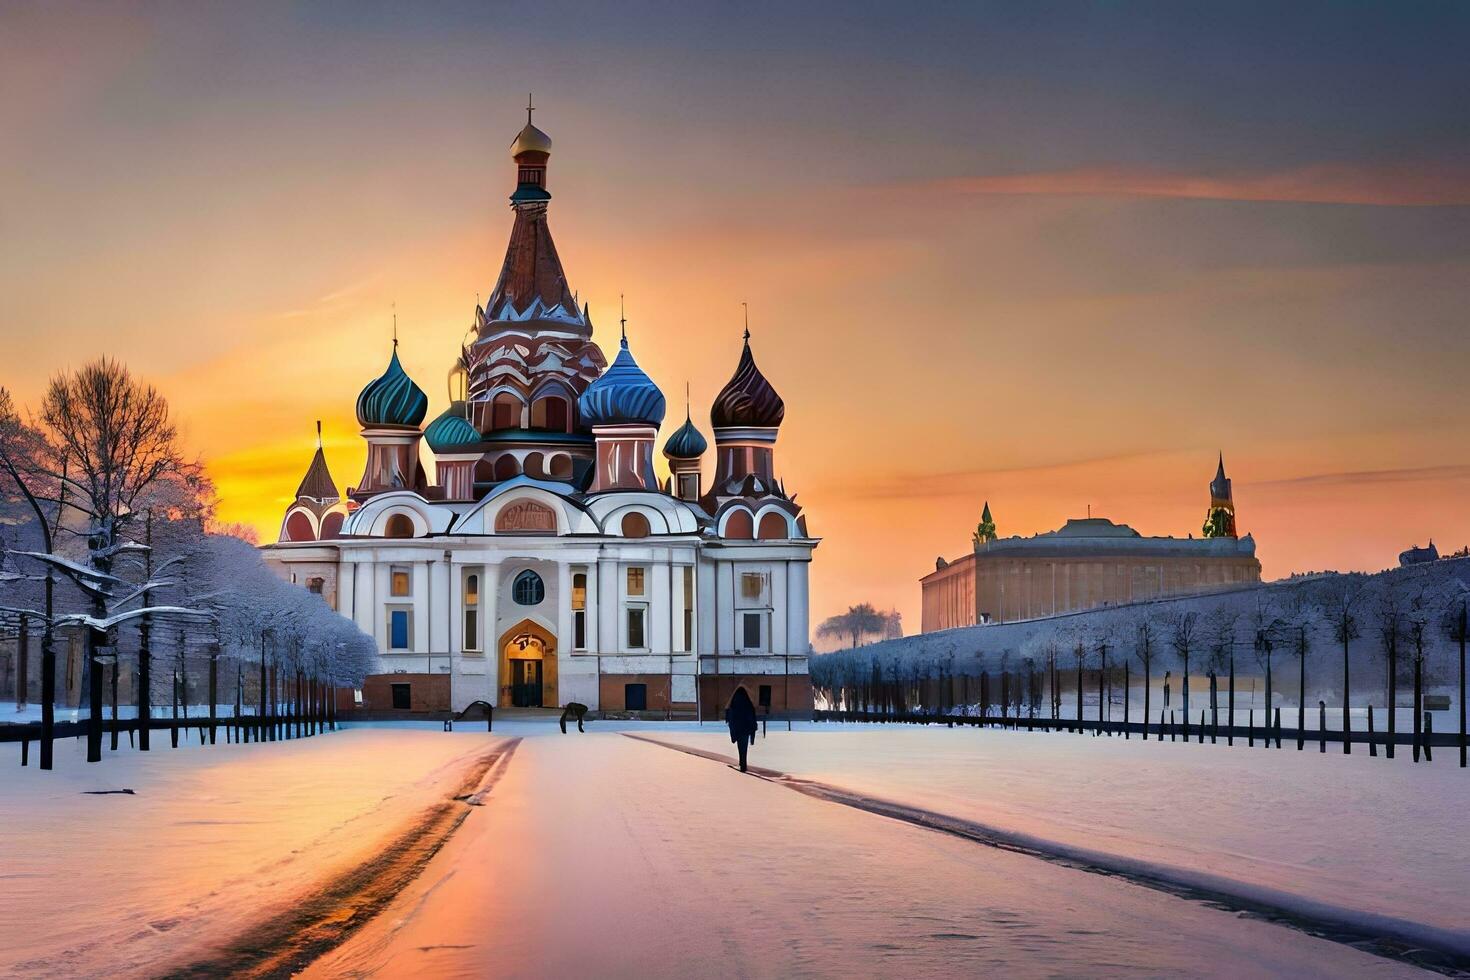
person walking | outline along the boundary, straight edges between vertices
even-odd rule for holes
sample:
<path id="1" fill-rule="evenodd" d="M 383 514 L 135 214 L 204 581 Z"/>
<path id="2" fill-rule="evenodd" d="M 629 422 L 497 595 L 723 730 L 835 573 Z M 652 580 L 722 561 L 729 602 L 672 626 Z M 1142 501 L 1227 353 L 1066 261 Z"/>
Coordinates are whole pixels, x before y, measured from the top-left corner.
<path id="1" fill-rule="evenodd" d="M 748 749 L 758 729 L 757 717 L 754 705 L 744 687 L 737 688 L 729 703 L 724 717 L 730 732 L 731 741 L 736 744 L 739 758 L 739 767 L 741 772 L 747 772 L 747 755 Z"/>

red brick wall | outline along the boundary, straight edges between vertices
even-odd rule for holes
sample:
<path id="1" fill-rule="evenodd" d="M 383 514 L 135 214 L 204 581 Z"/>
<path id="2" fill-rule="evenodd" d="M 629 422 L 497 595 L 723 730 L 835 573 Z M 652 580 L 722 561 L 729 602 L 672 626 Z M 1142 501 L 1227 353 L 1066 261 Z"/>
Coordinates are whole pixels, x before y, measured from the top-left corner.
<path id="1" fill-rule="evenodd" d="M 402 674 L 369 675 L 362 684 L 363 700 L 361 705 L 355 704 L 353 690 L 340 688 L 337 692 L 337 706 L 339 713 L 357 710 L 376 712 L 394 712 L 391 684 L 410 684 L 410 709 L 397 709 L 403 714 L 449 711 L 450 705 L 450 678 L 448 674 L 407 673 Z"/>
<path id="2" fill-rule="evenodd" d="M 704 675 L 700 677 L 701 716 L 707 719 L 723 719 L 725 709 L 736 688 L 743 685 L 760 713 L 760 687 L 768 684 L 771 688 L 771 701 L 770 712 L 774 715 L 783 715 L 788 709 L 787 698 L 789 694 L 789 710 L 798 716 L 811 713 L 813 705 L 813 692 L 809 675 L 754 675 Z"/>

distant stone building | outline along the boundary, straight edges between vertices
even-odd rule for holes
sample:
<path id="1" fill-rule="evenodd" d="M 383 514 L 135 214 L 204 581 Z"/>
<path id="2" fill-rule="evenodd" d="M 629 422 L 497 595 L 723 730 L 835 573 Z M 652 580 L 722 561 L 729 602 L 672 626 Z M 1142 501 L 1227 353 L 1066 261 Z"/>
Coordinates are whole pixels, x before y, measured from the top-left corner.
<path id="1" fill-rule="evenodd" d="M 1131 527 L 1102 518 L 1071 519 L 1061 528 L 1027 537 L 997 538 L 987 503 L 980 527 L 973 537 L 973 552 L 953 561 L 937 560 L 935 571 L 922 579 L 922 633 L 982 623 L 1029 619 L 1168 596 L 1188 595 L 1240 587 L 1261 581 L 1252 536 L 1236 537 L 1233 498 L 1222 460 L 1211 488 L 1211 504 L 1204 538 L 1144 537 Z"/>
<path id="2" fill-rule="evenodd" d="M 1404 567 L 1438 561 L 1440 556 L 1434 543 L 1431 539 L 1425 548 L 1414 546 L 1398 555 L 1400 567 Z"/>

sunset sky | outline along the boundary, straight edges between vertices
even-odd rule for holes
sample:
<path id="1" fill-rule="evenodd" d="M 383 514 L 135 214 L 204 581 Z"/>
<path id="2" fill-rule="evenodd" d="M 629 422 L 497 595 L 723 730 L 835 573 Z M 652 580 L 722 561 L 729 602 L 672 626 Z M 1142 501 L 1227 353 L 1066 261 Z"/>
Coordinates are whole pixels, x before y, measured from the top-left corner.
<path id="1" fill-rule="evenodd" d="M 1260 3 L 558 5 L 539 4 L 17 5 L 0 11 L 0 381 L 32 407 L 50 373 L 110 353 L 159 385 L 220 486 L 222 519 L 253 522 L 269 541 L 310 457 L 318 417 L 336 482 L 355 485 L 365 460 L 352 409 L 358 390 L 385 367 L 396 303 L 403 365 L 442 411 L 447 369 L 503 258 L 515 172 L 506 152 L 534 91 L 537 124 L 553 137 L 551 226 L 572 286 L 588 301 L 604 351 L 616 350 L 618 293 L 626 294 L 632 349 L 671 403 L 666 432 L 679 424 L 686 379 L 700 427 L 739 355 L 742 300 L 749 303 L 755 357 L 788 405 L 776 465 L 822 538 L 813 575 L 813 623 L 858 600 L 898 608 L 917 630 L 920 575 L 962 552 L 987 498 L 1002 535 L 1048 530 L 1088 509 L 1153 534 L 1199 533 L 1219 449 L 1267 578 L 1307 569 L 1379 569 L 1430 536 L 1446 551 L 1470 541 L 1470 5 Z"/>

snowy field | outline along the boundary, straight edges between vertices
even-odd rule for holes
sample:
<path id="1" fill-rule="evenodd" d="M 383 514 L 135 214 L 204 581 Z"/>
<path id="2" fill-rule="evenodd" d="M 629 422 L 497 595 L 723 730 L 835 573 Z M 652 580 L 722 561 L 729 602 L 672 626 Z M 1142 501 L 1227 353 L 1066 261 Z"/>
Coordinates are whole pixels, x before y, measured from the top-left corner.
<path id="1" fill-rule="evenodd" d="M 721 729 L 689 723 L 592 722 L 583 736 L 541 718 L 443 733 L 436 727 L 373 725 L 286 743 L 121 753 L 88 767 L 73 739 L 59 743 L 56 773 L 19 768 L 14 745 L 0 753 L 0 904 L 0 977 L 149 976 L 186 966 L 230 973 L 240 938 L 395 846 L 403 829 L 477 779 L 489 751 L 508 752 L 464 804 L 448 841 L 334 948 L 313 952 L 306 975 L 318 977 L 481 976 L 1056 976 L 1423 976 L 1413 965 L 1147 886 L 980 844 L 822 799 L 632 735 L 723 754 L 732 748 Z M 1196 869 L 1341 905 L 1465 929 L 1463 815 L 1470 779 L 1450 763 L 1428 767 L 1361 758 L 1038 734 L 884 726 L 799 725 L 795 733 L 773 730 L 753 748 L 752 762 L 861 793 L 1174 868 Z M 136 795 L 84 795 L 85 791 L 124 788 Z"/>
<path id="2" fill-rule="evenodd" d="M 1050 843 L 1103 852 L 1166 869 L 1223 877 L 1245 889 L 1257 888 L 1354 913 L 1382 915 L 1451 930 L 1470 952 L 1470 850 L 1463 820 L 1470 809 L 1470 773 L 1457 767 L 1457 751 L 1443 748 L 1435 763 L 1412 765 L 1404 745 L 1399 759 L 1372 758 L 1361 745 L 1348 757 L 1332 744 L 1325 756 L 1309 741 L 1306 751 L 1272 748 L 1217 745 L 1078 735 L 908 726 L 850 726 L 831 724 L 789 734 L 775 731 L 751 749 L 752 763 Z M 662 735 L 662 739 L 729 754 L 729 739 L 715 733 Z"/>
<path id="3" fill-rule="evenodd" d="M 6 912 L 0 927 L 0 976 L 32 977 L 143 976 L 186 951 L 203 949 L 242 930 L 249 922 L 295 900 L 316 881 L 356 862 L 411 820 L 418 809 L 440 800 L 485 749 L 485 739 L 406 731 L 369 730 L 330 734 L 290 742 L 170 749 L 164 737 L 149 754 L 124 749 L 88 766 L 83 742 L 68 738 L 56 744 L 56 770 L 47 774 L 32 766 L 20 768 L 17 745 L 0 746 L 0 905 Z M 88 795 L 92 791 L 126 789 L 135 794 Z"/>

